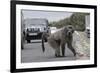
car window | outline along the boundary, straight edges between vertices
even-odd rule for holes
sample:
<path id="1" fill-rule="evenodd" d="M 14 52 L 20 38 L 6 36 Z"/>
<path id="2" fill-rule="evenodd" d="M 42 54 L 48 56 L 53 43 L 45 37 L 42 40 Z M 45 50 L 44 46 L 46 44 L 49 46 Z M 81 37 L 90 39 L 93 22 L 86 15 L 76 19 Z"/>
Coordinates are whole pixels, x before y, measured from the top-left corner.
<path id="1" fill-rule="evenodd" d="M 28 26 L 46 26 L 46 24 L 31 24 Z"/>

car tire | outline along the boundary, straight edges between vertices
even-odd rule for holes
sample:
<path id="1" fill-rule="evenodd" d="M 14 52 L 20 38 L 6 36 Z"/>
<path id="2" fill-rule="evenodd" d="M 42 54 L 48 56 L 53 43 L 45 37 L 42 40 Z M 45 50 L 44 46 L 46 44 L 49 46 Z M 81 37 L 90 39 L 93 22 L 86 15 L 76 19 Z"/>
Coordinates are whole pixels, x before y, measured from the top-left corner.
<path id="1" fill-rule="evenodd" d="M 21 47 L 22 51 L 24 48 L 22 44 Z"/>
<path id="2" fill-rule="evenodd" d="M 30 43 L 30 40 L 27 40 L 27 43 Z"/>
<path id="3" fill-rule="evenodd" d="M 47 42 L 47 38 L 45 38 L 45 42 Z"/>

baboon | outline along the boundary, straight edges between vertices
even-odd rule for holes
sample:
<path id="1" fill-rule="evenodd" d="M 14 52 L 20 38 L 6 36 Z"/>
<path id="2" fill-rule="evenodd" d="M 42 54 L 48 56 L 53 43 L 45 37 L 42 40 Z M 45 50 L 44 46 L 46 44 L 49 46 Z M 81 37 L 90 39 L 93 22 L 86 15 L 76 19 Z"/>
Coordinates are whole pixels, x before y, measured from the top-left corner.
<path id="1" fill-rule="evenodd" d="M 72 45 L 73 37 L 74 29 L 72 25 L 66 25 L 68 26 L 64 26 L 64 27 L 60 29 L 56 32 L 53 34 L 47 33 L 43 33 L 42 38 L 42 47 L 43 53 L 45 51 L 44 42 L 46 39 L 47 41 L 51 47 L 55 50 L 55 56 L 58 57 L 64 57 L 65 55 L 65 46 L 67 42 L 67 47 L 73 52 L 74 56 L 76 56 L 76 52 Z M 61 53 L 60 51 L 61 49 Z M 62 56 L 61 54 L 62 52 Z"/>

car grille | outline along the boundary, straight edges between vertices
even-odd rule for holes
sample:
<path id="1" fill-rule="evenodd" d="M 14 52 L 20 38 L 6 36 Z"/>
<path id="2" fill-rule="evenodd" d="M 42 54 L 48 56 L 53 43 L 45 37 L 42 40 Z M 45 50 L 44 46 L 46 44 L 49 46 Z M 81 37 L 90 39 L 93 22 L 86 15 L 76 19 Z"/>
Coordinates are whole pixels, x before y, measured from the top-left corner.
<path id="1" fill-rule="evenodd" d="M 41 30 L 38 28 L 31 28 L 26 30 L 29 32 L 39 32 Z"/>

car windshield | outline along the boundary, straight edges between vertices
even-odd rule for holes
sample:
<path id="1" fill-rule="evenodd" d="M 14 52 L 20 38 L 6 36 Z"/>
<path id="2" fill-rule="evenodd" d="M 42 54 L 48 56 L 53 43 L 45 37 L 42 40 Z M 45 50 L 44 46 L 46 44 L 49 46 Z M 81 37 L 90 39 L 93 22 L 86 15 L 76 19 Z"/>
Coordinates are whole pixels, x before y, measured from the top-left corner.
<path id="1" fill-rule="evenodd" d="M 44 24 L 31 24 L 28 26 L 47 26 Z"/>

